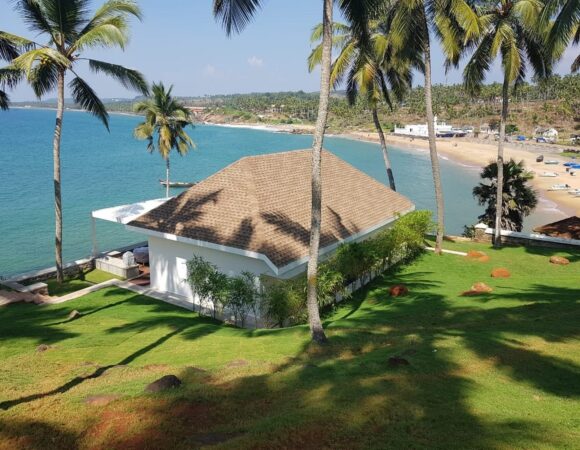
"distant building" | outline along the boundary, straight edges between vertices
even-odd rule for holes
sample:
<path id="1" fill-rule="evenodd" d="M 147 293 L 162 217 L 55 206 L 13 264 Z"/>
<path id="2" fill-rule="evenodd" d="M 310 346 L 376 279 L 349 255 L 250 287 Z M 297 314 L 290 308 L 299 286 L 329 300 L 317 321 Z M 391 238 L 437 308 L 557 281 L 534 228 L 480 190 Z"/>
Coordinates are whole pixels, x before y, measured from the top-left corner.
<path id="1" fill-rule="evenodd" d="M 425 124 L 415 124 L 405 125 L 403 128 L 395 127 L 394 134 L 399 135 L 418 137 L 428 137 L 428 126 L 425 122 Z M 434 124 L 435 132 L 437 137 L 451 137 L 455 135 L 455 131 L 453 129 L 451 125 L 448 125 L 444 122 L 439 122 L 436 115 L 434 119 Z"/>

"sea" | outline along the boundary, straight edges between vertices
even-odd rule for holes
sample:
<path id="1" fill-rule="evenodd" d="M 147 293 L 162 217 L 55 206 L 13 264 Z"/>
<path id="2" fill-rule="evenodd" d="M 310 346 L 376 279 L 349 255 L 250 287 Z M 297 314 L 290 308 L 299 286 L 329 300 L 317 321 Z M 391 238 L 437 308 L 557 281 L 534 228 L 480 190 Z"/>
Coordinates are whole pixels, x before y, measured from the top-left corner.
<path id="1" fill-rule="evenodd" d="M 164 197 L 164 189 L 159 182 L 165 175 L 165 164 L 159 154 L 147 152 L 145 141 L 137 141 L 131 132 L 141 118 L 129 115 L 111 114 L 109 131 L 96 119 L 87 113 L 70 110 L 64 115 L 61 157 L 62 163 L 62 193 L 64 224 L 63 249 L 65 262 L 89 256 L 91 249 L 91 210 Z M 52 177 L 52 141 L 56 112 L 42 109 L 12 109 L 0 113 L 0 277 L 8 277 L 18 273 L 48 267 L 54 265 L 54 203 Z M 307 148 L 311 146 L 312 136 L 236 127 L 197 125 L 188 131 L 197 148 L 182 158 L 174 154 L 171 161 L 171 179 L 178 181 L 200 181 L 244 156 Z M 450 234 L 460 234 L 465 224 L 475 224 L 482 209 L 472 197 L 472 189 L 479 181 L 479 169 L 442 159 L 441 166 L 445 200 L 446 231 Z M 390 153 L 398 191 L 410 198 L 418 208 L 434 210 L 435 201 L 428 151 L 390 147 Z M 367 174 L 386 184 L 387 179 L 380 149 L 377 144 L 328 136 L 323 144 L 326 148 Z M 97 221 L 97 234 L 100 249 L 110 249 L 142 240 L 142 236 L 126 231 L 121 224 Z M 552 206 L 548 205 L 533 222 L 539 224 Z M 176 188 L 171 194 L 182 192 Z"/>

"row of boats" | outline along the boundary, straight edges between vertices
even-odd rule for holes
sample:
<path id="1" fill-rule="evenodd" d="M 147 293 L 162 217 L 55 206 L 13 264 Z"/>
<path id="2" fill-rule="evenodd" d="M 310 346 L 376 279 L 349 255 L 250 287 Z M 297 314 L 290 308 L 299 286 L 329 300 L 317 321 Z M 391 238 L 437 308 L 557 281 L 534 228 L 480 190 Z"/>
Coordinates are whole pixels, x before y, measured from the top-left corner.
<path id="1" fill-rule="evenodd" d="M 580 197 L 580 188 L 573 188 L 569 185 L 565 183 L 560 183 L 562 184 L 555 184 L 551 186 L 548 190 L 549 191 L 566 191 L 571 195 L 575 197 Z"/>

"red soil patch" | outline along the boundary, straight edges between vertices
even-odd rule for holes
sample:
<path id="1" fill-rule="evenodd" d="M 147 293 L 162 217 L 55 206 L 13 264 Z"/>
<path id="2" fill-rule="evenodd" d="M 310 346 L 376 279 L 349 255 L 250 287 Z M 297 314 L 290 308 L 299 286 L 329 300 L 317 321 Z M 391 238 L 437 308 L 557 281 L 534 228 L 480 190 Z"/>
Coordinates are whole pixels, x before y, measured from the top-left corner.
<path id="1" fill-rule="evenodd" d="M 479 251 L 475 250 L 471 250 L 467 252 L 467 254 L 465 258 L 468 259 L 480 262 L 487 262 L 491 259 L 489 257 L 486 253 Z"/>
<path id="2" fill-rule="evenodd" d="M 549 262 L 550 260 L 550 263 L 558 265 L 568 265 L 570 262 L 567 258 L 559 256 L 551 256 Z"/>
<path id="3" fill-rule="evenodd" d="M 491 277 L 496 278 L 508 278 L 512 275 L 511 274 L 509 270 L 505 268 L 494 268 L 491 273 Z"/>
<path id="4" fill-rule="evenodd" d="M 494 290 L 483 282 L 477 282 L 472 285 L 472 286 L 470 290 L 466 291 L 461 294 L 463 296 L 475 296 L 492 292 Z"/>
<path id="5" fill-rule="evenodd" d="M 391 287 L 389 291 L 391 296 L 393 297 L 406 296 L 409 292 L 408 288 L 404 285 L 403 284 L 399 284 Z"/>

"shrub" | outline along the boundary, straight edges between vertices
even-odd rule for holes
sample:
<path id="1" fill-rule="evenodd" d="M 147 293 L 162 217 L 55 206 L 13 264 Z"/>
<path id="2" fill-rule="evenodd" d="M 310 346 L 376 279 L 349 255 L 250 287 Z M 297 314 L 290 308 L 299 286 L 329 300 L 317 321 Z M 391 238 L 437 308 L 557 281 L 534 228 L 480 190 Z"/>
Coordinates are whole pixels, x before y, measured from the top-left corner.
<path id="1" fill-rule="evenodd" d="M 199 298 L 200 305 L 199 308 L 200 315 L 202 311 L 202 303 L 208 301 L 211 296 L 212 298 L 212 291 L 215 287 L 211 284 L 216 280 L 212 279 L 217 271 L 216 267 L 199 256 L 195 255 L 187 263 L 187 269 L 188 275 L 187 279 L 193 291 Z"/>
<path id="2" fill-rule="evenodd" d="M 255 277 L 252 273 L 246 272 L 242 272 L 242 274 L 229 279 L 229 290 L 225 307 L 229 308 L 234 315 L 236 325 L 244 327 L 247 316 L 250 311 L 255 311 L 258 297 L 255 282 Z"/>
<path id="3" fill-rule="evenodd" d="M 280 327 L 304 322 L 307 316 L 306 303 L 305 278 L 290 280 L 278 280 L 265 276 L 261 278 L 262 290 L 262 312 L 276 325 Z"/>

